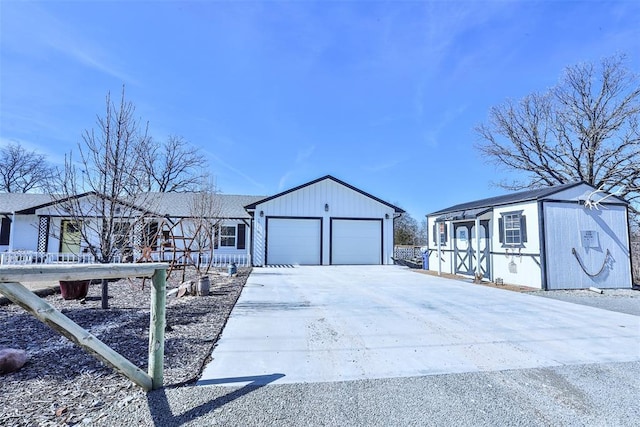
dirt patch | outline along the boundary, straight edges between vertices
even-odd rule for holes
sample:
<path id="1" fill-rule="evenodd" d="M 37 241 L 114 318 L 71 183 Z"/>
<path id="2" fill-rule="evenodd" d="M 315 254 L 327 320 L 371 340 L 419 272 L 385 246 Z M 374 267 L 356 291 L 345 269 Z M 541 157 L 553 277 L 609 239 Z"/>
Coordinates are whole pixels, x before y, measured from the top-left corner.
<path id="1" fill-rule="evenodd" d="M 412 271 L 423 274 L 457 280 L 469 283 L 471 285 L 477 285 L 502 289 L 518 292 L 530 292 L 535 291 L 538 289 L 519 285 L 507 284 L 497 284 L 493 282 L 488 281 L 484 281 L 476 282 L 468 277 L 446 273 L 441 273 L 439 276 L 437 272 L 426 270 L 419 270 L 417 269 Z"/>

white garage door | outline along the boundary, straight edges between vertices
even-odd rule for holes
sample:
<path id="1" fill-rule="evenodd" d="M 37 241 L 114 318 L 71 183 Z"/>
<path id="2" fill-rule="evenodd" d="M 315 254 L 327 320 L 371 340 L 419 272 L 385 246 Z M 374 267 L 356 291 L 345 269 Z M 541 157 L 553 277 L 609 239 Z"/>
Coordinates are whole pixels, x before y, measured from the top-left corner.
<path id="1" fill-rule="evenodd" d="M 268 218 L 267 231 L 267 250 L 266 263 L 270 265 L 281 264 L 318 265 L 321 263 L 321 219 L 275 218 Z"/>
<path id="2" fill-rule="evenodd" d="M 372 264 L 377 265 L 382 263 L 382 221 L 377 219 L 369 220 L 337 219 L 333 219 L 331 223 L 331 264 L 364 264 L 368 265 Z"/>

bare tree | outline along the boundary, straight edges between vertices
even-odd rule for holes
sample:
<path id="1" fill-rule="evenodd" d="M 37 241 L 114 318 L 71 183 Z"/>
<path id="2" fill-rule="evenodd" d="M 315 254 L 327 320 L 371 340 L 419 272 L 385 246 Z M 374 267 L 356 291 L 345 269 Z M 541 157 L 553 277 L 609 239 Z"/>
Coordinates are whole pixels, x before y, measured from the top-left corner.
<path id="1" fill-rule="evenodd" d="M 145 211 L 150 209 L 141 199 L 138 176 L 142 171 L 139 147 L 148 141 L 147 130 L 134 116 L 135 109 L 132 103 L 126 100 L 123 86 L 119 104 L 113 103 L 111 96 L 107 93 L 105 116 L 97 116 L 96 129 L 85 130 L 82 136 L 82 143 L 78 144 L 80 155 L 80 163 L 74 163 L 71 154 L 66 156 L 64 170 L 59 175 L 55 197 L 59 203 L 60 215 L 69 219 L 80 236 L 85 250 L 91 253 L 99 262 L 108 263 L 128 245 L 136 227 L 143 221 L 144 214 L 137 206 L 145 206 Z M 107 284 L 103 280 L 103 308 L 107 308 Z"/>
<path id="2" fill-rule="evenodd" d="M 18 143 L 11 142 L 7 146 L 0 148 L 0 191 L 10 193 L 26 193 L 32 191 L 42 191 L 47 187 L 48 183 L 52 176 L 53 168 L 47 161 L 45 156 L 34 151 L 28 151 Z"/>
<path id="3" fill-rule="evenodd" d="M 219 224 L 221 220 L 221 206 L 216 186 L 209 180 L 203 177 L 199 191 L 195 192 L 189 207 L 190 211 L 189 229 L 187 235 L 191 236 L 191 241 L 194 259 L 194 263 L 197 271 L 200 276 L 206 276 L 208 273 L 213 263 L 216 234 L 216 228 Z"/>
<path id="4" fill-rule="evenodd" d="M 394 245 L 417 245 L 422 244 L 422 240 L 420 238 L 420 232 L 418 222 L 406 212 L 399 217 L 394 219 Z"/>
<path id="5" fill-rule="evenodd" d="M 568 67 L 557 85 L 545 93 L 534 93 L 517 102 L 509 101 L 490 110 L 488 122 L 480 125 L 475 129 L 481 140 L 477 147 L 487 160 L 509 171 L 524 172 L 525 179 L 510 182 L 502 181 L 497 185 L 509 189 L 534 188 L 578 181 L 584 181 L 607 192 L 615 191 L 632 203 L 632 209 L 639 210 L 636 202 L 640 201 L 640 78 L 626 67 L 624 54 L 605 58 L 599 64 L 585 63 Z"/>
<path id="6" fill-rule="evenodd" d="M 150 138 L 139 147 L 142 167 L 141 180 L 147 191 L 164 192 L 178 192 L 197 191 L 200 183 L 204 177 L 204 171 L 207 166 L 207 162 L 198 148 L 191 146 L 182 136 L 170 135 L 164 143 L 159 143 Z"/>

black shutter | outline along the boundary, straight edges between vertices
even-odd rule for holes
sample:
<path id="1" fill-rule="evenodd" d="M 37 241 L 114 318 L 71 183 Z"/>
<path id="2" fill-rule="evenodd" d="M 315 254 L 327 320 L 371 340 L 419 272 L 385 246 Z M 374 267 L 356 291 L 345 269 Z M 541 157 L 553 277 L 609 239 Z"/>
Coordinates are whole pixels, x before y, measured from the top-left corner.
<path id="1" fill-rule="evenodd" d="M 219 238 L 219 231 L 220 229 L 218 225 L 215 225 L 214 228 L 213 233 L 213 237 L 214 249 L 218 249 L 219 245 L 218 246 Z"/>
<path id="2" fill-rule="evenodd" d="M 237 227 L 237 249 L 245 249 L 246 245 L 246 225 L 244 224 L 238 224 Z"/>
<path id="3" fill-rule="evenodd" d="M 448 227 L 446 223 L 444 225 L 444 245 L 448 244 L 447 243 L 448 237 Z"/>
<path id="4" fill-rule="evenodd" d="M 527 237 L 526 220 L 526 216 L 521 214 L 520 221 L 521 243 L 522 242 L 523 243 L 527 242 Z"/>
<path id="5" fill-rule="evenodd" d="M 11 219 L 7 217 L 2 217 L 0 225 L 0 244 L 3 245 L 9 245 L 10 237 Z"/>
<path id="6" fill-rule="evenodd" d="M 498 220 L 499 230 L 499 241 L 500 243 L 504 243 L 504 222 L 502 217 L 501 216 Z"/>
<path id="7" fill-rule="evenodd" d="M 437 230 L 437 223 L 434 223 L 433 226 L 433 242 L 436 246 L 437 244 L 437 235 L 438 237 Z"/>

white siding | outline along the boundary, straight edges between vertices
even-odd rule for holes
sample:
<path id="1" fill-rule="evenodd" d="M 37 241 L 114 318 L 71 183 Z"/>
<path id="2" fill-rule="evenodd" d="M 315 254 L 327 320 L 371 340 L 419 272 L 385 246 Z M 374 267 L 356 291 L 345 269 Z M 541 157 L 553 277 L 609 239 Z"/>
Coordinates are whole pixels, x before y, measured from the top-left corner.
<path id="1" fill-rule="evenodd" d="M 544 206 L 544 212 L 547 264 L 548 289 L 575 289 L 592 287 L 607 288 L 631 288 L 631 275 L 626 210 L 624 206 L 608 206 L 599 210 L 586 208 L 578 204 L 546 202 Z M 595 232 L 595 240 L 588 245 L 583 238 L 583 232 Z M 577 255 L 588 273 L 595 274 L 607 263 L 603 272 L 595 277 L 588 276 L 578 262 Z M 607 250 L 611 255 L 607 260 Z M 576 255 L 571 251 L 575 249 Z"/>
<path id="2" fill-rule="evenodd" d="M 13 250 L 22 250 L 35 251 L 37 250 L 38 228 L 38 217 L 35 215 L 16 215 L 10 240 Z"/>
<path id="3" fill-rule="evenodd" d="M 492 280 L 502 278 L 505 283 L 526 286 L 540 289 L 542 285 L 542 279 L 540 263 L 540 248 L 539 219 L 537 201 L 497 207 L 493 212 L 493 219 L 490 224 L 492 231 Z M 526 218 L 526 227 L 527 239 L 522 248 L 511 248 L 500 242 L 499 229 L 499 219 L 505 212 L 521 211 Z"/>
<path id="4" fill-rule="evenodd" d="M 323 225 L 322 246 L 323 250 L 322 259 L 324 264 L 329 264 L 331 243 L 329 230 L 330 218 L 380 218 L 383 222 L 383 237 L 384 241 L 383 258 L 385 264 L 391 264 L 393 251 L 393 223 L 394 209 L 352 189 L 330 179 L 326 179 L 304 187 L 263 203 L 256 205 L 254 231 L 254 249 L 253 253 L 254 265 L 265 265 L 265 221 L 267 217 L 322 217 Z M 324 209 L 328 204 L 328 212 Z M 388 220 L 385 215 L 389 216 Z"/>

